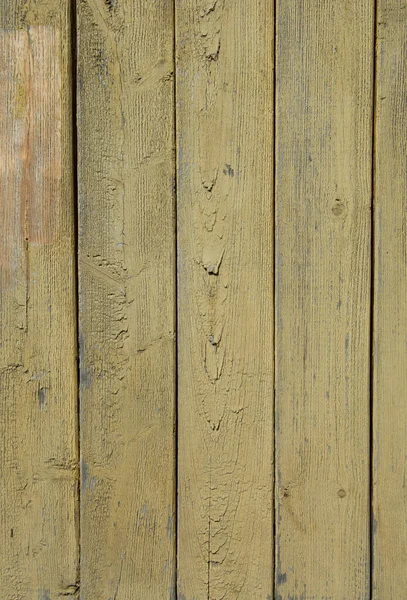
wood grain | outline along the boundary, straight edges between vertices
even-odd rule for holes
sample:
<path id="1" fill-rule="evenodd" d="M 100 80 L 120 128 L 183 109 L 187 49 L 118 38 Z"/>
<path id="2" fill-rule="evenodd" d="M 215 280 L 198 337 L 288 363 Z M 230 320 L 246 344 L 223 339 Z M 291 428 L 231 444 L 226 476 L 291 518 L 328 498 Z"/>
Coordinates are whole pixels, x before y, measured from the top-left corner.
<path id="1" fill-rule="evenodd" d="M 79 0 L 78 5 L 78 124 L 81 405 L 81 600 L 105 598 L 122 600 L 174 598 L 175 560 L 174 518 L 175 326 L 175 275 L 173 119 L 173 6 L 169 1 Z"/>
<path id="2" fill-rule="evenodd" d="M 69 1 L 27 2 L 0 2 L 0 197 L 0 338 L 0 434 L 1 440 L 0 481 L 1 546 L 0 561 L 0 595 L 6 600 L 27 599 L 78 598 L 78 506 L 76 334 L 73 171 L 72 144 L 71 15 Z"/>
<path id="3" fill-rule="evenodd" d="M 406 104 L 407 68 L 407 4 L 392 0 L 380 0 L 378 4 L 376 62 L 375 182 L 374 307 L 374 353 L 373 370 L 374 394 L 373 417 L 374 458 L 373 467 L 373 499 L 374 515 L 373 600 L 388 598 L 399 600 L 406 597 L 407 583 L 407 499 L 406 480 L 407 458 L 407 408 L 406 404 L 407 370 L 406 344 L 407 340 L 407 258 L 406 235 L 407 221 L 406 208 L 407 188 L 406 171 L 407 149 L 407 109 Z"/>
<path id="4" fill-rule="evenodd" d="M 295 0 L 0 0 L 0 542 L 0 587 L 4 600 L 162 600 L 365 600 L 404 599 L 407 587 L 406 407 L 407 365 L 406 121 L 407 12 L 404 0 Z M 74 150 L 76 135 L 78 158 L 78 249 L 75 241 Z M 73 111 L 73 40 L 77 34 L 77 111 Z M 80 340 L 80 390 L 77 379 L 77 332 Z M 80 332 L 76 331 L 77 294 L 79 298 Z M 174 343 L 178 323 L 178 362 Z"/>
<path id="5" fill-rule="evenodd" d="M 369 337 L 371 246 L 371 166 L 374 23 L 374 2 L 367 0 L 291 2 L 277 0 L 276 77 L 276 466 L 277 480 L 276 503 L 276 597 L 280 599 L 364 599 L 369 597 L 369 374 Z"/>
<path id="6" fill-rule="evenodd" d="M 176 2 L 177 107 L 178 287 L 179 408 L 178 497 L 178 598 L 185 600 L 249 598 L 253 600 L 272 598 L 273 546 L 273 119 L 273 4 L 265 0 L 209 1 L 185 0 Z"/>

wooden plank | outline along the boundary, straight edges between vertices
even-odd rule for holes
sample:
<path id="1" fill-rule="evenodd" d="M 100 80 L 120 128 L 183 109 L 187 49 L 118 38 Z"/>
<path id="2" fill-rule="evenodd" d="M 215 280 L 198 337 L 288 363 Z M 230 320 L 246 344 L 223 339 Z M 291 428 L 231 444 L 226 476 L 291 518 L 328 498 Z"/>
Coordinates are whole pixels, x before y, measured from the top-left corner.
<path id="1" fill-rule="evenodd" d="M 176 4 L 177 43 L 178 229 L 179 416 L 178 560 L 179 570 L 178 592 L 180 600 L 234 598 L 266 599 L 272 597 L 273 581 L 273 238 L 273 48 L 274 26 L 273 3 L 266 0 L 207 1 L 185 0 Z"/>
<path id="2" fill-rule="evenodd" d="M 78 495 L 76 333 L 73 173 L 72 132 L 71 35 L 70 3 L 66 0 L 37 3 L 17 0 L 0 3 L 0 150 L 1 158 L 0 197 L 0 435 L 1 441 L 0 480 L 1 547 L 0 558 L 0 585 L 2 597 L 7 600 L 22 599 L 48 600 L 59 597 L 76 598 L 78 589 L 78 531 L 77 508 Z"/>
<path id="3" fill-rule="evenodd" d="M 406 104 L 407 68 L 407 17 L 406 4 L 391 0 L 379 0 L 377 18 L 375 161 L 374 328 L 374 346 L 373 381 L 374 389 L 373 422 L 374 456 L 373 469 L 374 544 L 373 599 L 378 600 L 384 598 L 405 599 L 407 587 L 407 499 L 406 480 L 407 458 L 407 409 L 406 405 L 407 367 L 406 345 L 407 341 L 407 314 L 406 303 L 407 291 L 406 206 L 407 188 L 406 171 L 407 149 L 407 109 Z"/>
<path id="4" fill-rule="evenodd" d="M 369 381 L 371 198 L 371 171 L 374 17 L 374 0 L 287 1 L 277 0 L 276 85 L 276 493 L 276 597 L 280 599 L 363 598 L 369 597 Z"/>
<path id="5" fill-rule="evenodd" d="M 173 6 L 167 1 L 80 0 L 78 4 L 78 101 L 79 232 L 81 399 L 81 576 L 82 600 L 112 597 L 116 600 L 174 598 L 174 510 L 175 310 L 175 270 L 173 120 Z"/>

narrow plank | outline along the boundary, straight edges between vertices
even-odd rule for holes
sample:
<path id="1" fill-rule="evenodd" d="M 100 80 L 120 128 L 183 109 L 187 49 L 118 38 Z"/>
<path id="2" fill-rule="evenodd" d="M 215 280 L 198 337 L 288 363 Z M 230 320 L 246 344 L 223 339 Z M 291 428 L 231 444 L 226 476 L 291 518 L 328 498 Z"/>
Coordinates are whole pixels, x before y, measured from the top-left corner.
<path id="1" fill-rule="evenodd" d="M 366 599 L 369 595 L 369 389 L 371 164 L 373 76 L 374 0 L 289 1 L 277 0 L 276 85 L 276 501 L 276 597 L 280 599 Z"/>
<path id="2" fill-rule="evenodd" d="M 58 597 L 77 598 L 79 547 L 77 510 L 78 498 L 76 332 L 73 170 L 72 134 L 71 33 L 71 12 L 68 0 L 40 3 L 17 1 L 0 3 L 0 170 L 0 339 L 0 435 L 1 441 L 0 480 L 1 549 L 0 556 L 0 595 L 6 600 L 24 599 L 47 600 Z"/>
<path id="3" fill-rule="evenodd" d="M 185 0 L 176 2 L 177 52 L 178 216 L 179 431 L 178 591 L 180 600 L 249 598 L 253 600 L 271 598 L 273 593 L 273 359 L 273 50 L 274 25 L 273 3 L 266 0 L 206 1 Z"/>
<path id="4" fill-rule="evenodd" d="M 407 408 L 406 404 L 407 370 L 406 344 L 407 340 L 407 258 L 406 235 L 407 223 L 406 206 L 407 188 L 406 171 L 407 149 L 407 113 L 406 100 L 407 78 L 407 3 L 393 0 L 378 0 L 377 27 L 375 153 L 375 165 L 374 330 L 374 344 L 373 383 L 374 387 L 373 426 L 374 451 L 373 474 L 373 522 L 374 544 L 373 599 L 378 600 L 384 598 L 401 599 L 406 597 L 407 583 L 407 498 L 406 481 L 407 459 Z"/>
<path id="5" fill-rule="evenodd" d="M 80 0 L 78 4 L 78 155 L 79 181 L 79 236 L 81 400 L 81 578 L 82 600 L 101 598 L 154 600 L 174 597 L 174 490 L 175 306 L 175 270 L 173 120 L 173 6 L 169 1 Z"/>

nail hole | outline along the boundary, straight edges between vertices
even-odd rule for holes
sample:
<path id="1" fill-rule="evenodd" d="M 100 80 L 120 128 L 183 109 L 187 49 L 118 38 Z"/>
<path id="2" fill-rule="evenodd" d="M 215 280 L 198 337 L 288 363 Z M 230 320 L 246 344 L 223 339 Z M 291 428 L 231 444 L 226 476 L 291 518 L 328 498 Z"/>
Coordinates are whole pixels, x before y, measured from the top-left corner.
<path id="1" fill-rule="evenodd" d="M 334 206 L 332 208 L 332 212 L 334 215 L 335 216 L 340 216 L 344 213 L 345 209 L 345 206 L 342 200 L 336 198 Z"/>

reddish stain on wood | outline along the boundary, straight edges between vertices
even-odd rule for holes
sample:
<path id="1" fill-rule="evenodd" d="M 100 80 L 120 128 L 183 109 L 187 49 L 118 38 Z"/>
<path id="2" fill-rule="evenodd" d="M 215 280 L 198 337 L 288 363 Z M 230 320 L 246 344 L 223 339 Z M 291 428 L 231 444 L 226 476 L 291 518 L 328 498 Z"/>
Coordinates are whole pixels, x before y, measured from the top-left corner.
<path id="1" fill-rule="evenodd" d="M 56 239 L 59 226 L 59 214 L 61 205 L 62 154 L 61 149 L 61 73 L 60 69 L 59 34 L 53 27 L 40 26 L 14 31 L 0 31 L 0 103 L 7 109 L 0 112 L 0 263 L 2 284 L 8 283 L 23 265 L 25 248 L 30 244 L 50 244 Z"/>

